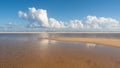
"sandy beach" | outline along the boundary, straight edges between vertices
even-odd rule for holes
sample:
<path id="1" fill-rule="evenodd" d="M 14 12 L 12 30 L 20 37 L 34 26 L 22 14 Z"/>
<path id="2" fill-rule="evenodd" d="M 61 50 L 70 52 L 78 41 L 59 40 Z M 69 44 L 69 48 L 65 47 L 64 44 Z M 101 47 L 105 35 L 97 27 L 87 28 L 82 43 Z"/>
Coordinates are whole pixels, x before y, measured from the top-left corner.
<path id="1" fill-rule="evenodd" d="M 120 43 L 119 36 L 120 38 L 120 34 L 110 34 L 108 33 L 104 34 L 100 33 L 102 34 L 94 33 L 96 34 L 82 33 L 84 34 L 78 33 L 47 33 L 49 34 L 43 33 L 39 33 L 33 34 L 35 33 L 25 34 L 18 33 L 13 34 L 9 33 L 6 34 L 2 33 L 4 34 L 0 34 L 0 68 L 120 68 L 120 48 L 118 48 Z M 99 44 L 110 45 L 108 46 L 103 46 Z M 97 44 L 89 44 L 91 43 L 99 43 Z M 47 37 L 47 39 L 43 39 L 46 37 Z M 84 43 L 86 42 L 91 42 L 89 43 Z M 116 47 L 111 47 L 111 46 L 115 46 Z M 117 38 L 119 39 L 116 39 Z"/>
<path id="2" fill-rule="evenodd" d="M 71 37 L 73 38 L 67 37 L 57 37 L 55 38 L 47 38 L 50 40 L 65 41 L 75 42 L 79 42 L 92 43 L 99 44 L 111 46 L 118 47 L 120 47 L 120 39 L 110 38 L 75 38 Z"/>

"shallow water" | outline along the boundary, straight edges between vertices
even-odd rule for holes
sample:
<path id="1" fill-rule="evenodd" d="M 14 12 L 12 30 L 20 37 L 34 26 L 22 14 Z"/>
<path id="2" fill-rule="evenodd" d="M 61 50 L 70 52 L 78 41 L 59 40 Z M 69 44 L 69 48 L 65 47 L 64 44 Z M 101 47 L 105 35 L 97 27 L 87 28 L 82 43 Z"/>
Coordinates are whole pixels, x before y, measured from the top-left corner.
<path id="1" fill-rule="evenodd" d="M 60 41 L 56 41 L 44 39 L 42 38 L 46 37 L 59 37 L 67 36 L 78 37 L 84 37 L 80 34 L 68 34 L 70 35 L 64 34 L 49 34 L 43 33 L 45 34 L 0 34 L 0 68 L 120 68 L 120 48 L 113 47 L 96 44 L 86 43 L 70 42 Z M 104 33 L 103 35 L 93 35 L 89 34 L 85 37 L 100 37 L 104 37 Z M 116 36 L 116 34 L 105 34 L 111 38 L 115 38 Z M 119 36 L 118 33 L 117 36 Z M 110 43 L 112 43 L 111 41 Z"/>

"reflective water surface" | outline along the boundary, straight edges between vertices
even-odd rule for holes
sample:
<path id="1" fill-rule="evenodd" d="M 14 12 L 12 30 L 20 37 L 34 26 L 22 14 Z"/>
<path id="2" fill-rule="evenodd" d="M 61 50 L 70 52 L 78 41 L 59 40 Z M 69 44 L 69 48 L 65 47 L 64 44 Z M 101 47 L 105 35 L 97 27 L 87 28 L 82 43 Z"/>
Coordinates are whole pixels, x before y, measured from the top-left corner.
<path id="1" fill-rule="evenodd" d="M 64 36 L 68 36 L 70 35 L 64 34 L 49 34 L 44 33 L 40 34 L 0 34 L 0 68 L 120 68 L 120 48 L 113 47 L 96 44 L 88 43 L 69 42 L 61 41 L 56 41 L 44 39 L 42 38 L 46 37 L 54 37 L 58 36 L 60 37 Z M 80 34 L 73 34 L 70 36 L 74 37 L 85 37 Z M 107 34 L 107 36 L 109 36 L 112 38 L 116 37 L 116 34 L 111 35 Z M 87 37 L 92 37 L 96 35 L 92 35 L 92 36 L 88 34 Z M 101 34 L 100 36 L 96 34 L 97 35 L 96 37 L 104 37 L 104 35 L 102 36 Z M 118 34 L 117 36 L 119 36 Z M 110 43 L 112 43 L 111 41 Z"/>

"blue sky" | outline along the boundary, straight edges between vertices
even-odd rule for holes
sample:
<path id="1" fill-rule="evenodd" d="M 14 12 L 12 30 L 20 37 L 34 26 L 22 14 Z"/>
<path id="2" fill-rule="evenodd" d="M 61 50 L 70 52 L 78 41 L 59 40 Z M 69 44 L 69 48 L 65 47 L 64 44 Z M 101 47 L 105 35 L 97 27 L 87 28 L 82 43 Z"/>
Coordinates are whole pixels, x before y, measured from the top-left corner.
<path id="1" fill-rule="evenodd" d="M 21 11 L 28 13 L 26 12 L 28 12 L 28 8 L 35 7 L 33 8 L 39 9 L 43 9 L 47 11 L 47 14 L 49 18 L 54 18 L 58 21 L 62 21 L 70 23 L 67 21 L 71 20 L 75 20 L 78 19 L 78 20 L 86 18 L 86 16 L 96 16 L 97 18 L 101 17 L 110 18 L 116 19 L 118 22 L 120 19 L 120 0 L 0 0 L 0 24 L 6 24 L 10 22 L 21 24 L 23 26 L 24 26 L 29 22 L 18 17 L 18 12 Z"/>

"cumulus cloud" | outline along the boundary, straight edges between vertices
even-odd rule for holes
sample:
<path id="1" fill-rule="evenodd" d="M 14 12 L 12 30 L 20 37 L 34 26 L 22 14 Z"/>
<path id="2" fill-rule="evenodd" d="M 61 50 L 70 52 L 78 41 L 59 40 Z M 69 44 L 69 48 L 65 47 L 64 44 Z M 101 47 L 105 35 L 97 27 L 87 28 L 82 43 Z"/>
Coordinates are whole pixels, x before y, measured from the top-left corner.
<path id="1" fill-rule="evenodd" d="M 19 11 L 18 14 L 20 18 L 27 19 L 27 14 L 21 11 Z"/>
<path id="2" fill-rule="evenodd" d="M 33 6 L 33 8 L 29 8 L 29 12 L 27 13 L 20 11 L 18 13 L 19 17 L 24 19 L 28 21 L 29 23 L 30 21 L 30 25 L 31 24 L 35 22 L 38 22 L 41 26 L 48 27 L 49 26 L 48 22 L 47 11 L 42 9 L 40 9 L 36 10 Z"/>
<path id="3" fill-rule="evenodd" d="M 64 22 L 60 21 L 55 20 L 57 19 L 51 18 L 49 19 L 50 27 L 57 28 L 65 28 Z"/>
<path id="4" fill-rule="evenodd" d="M 81 20 L 72 20 L 68 23 L 71 23 L 67 25 L 69 29 L 70 28 L 83 28 L 84 26 Z"/>
<path id="5" fill-rule="evenodd" d="M 115 20 L 117 19 L 109 18 L 101 17 L 91 16 L 87 16 L 85 20 L 84 21 L 85 25 L 89 27 L 89 28 L 93 28 L 97 29 L 108 28 L 106 29 L 111 28 L 119 27 L 120 25 L 119 21 Z"/>
<path id="6" fill-rule="evenodd" d="M 28 21 L 29 23 L 27 27 L 34 28 L 42 28 L 40 27 L 49 28 L 70 28 L 77 29 L 75 28 L 80 29 L 114 29 L 118 28 L 116 29 L 120 28 L 120 22 L 118 20 L 111 18 L 107 17 L 109 18 L 102 17 L 90 16 L 85 17 L 85 19 L 73 20 L 68 21 L 66 25 L 65 26 L 65 22 L 59 21 L 54 18 L 49 18 L 47 15 L 47 10 L 41 9 L 37 9 L 33 7 L 28 9 L 30 11 L 26 12 L 20 11 L 18 13 L 19 17 L 23 19 Z"/>
<path id="7" fill-rule="evenodd" d="M 49 19 L 47 15 L 47 11 L 43 9 L 37 9 L 33 7 L 31 8 L 29 8 L 29 12 L 27 13 L 20 11 L 18 13 L 19 17 L 24 19 L 28 21 L 30 23 L 29 26 L 31 27 L 35 27 L 36 25 L 32 23 L 38 22 L 37 23 L 39 24 L 36 24 L 40 26 L 38 27 L 48 27 L 59 28 L 64 26 L 64 24 L 63 23 L 58 21 L 53 18 L 51 18 Z"/>

